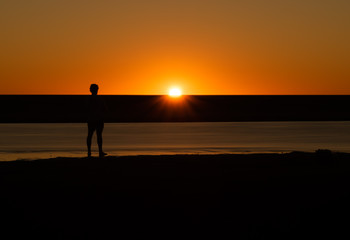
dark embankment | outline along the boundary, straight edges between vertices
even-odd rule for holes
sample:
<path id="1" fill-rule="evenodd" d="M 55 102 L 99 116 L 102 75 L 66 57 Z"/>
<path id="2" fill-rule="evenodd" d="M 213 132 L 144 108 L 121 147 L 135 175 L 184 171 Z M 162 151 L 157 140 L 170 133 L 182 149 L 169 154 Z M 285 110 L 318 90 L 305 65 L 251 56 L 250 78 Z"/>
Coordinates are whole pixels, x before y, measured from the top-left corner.
<path id="1" fill-rule="evenodd" d="M 131 96 L 103 95 L 104 99 L 109 110 L 106 116 L 106 122 L 143 122 L 204 121 L 339 121 L 350 120 L 350 112 L 345 106 L 350 106 L 350 96 L 186 96 L 176 99 L 170 98 L 167 96 Z M 61 95 L 50 96 L 48 95 L 0 95 L 0 100 L 2 104 L 0 123 L 35 122 L 86 122 L 86 112 L 87 96 Z"/>
<path id="2" fill-rule="evenodd" d="M 62 158 L 49 160 L 5 162 L 0 163 L 1 196 L 0 194 L 1 218 L 3 222 L 0 226 L 2 235 L 10 233 L 14 238 L 39 239 L 122 239 L 135 237 L 170 239 L 208 237 L 212 239 L 316 239 L 320 237 L 328 239 L 347 239 L 350 234 L 348 230 L 350 210 L 350 155 L 325 151 L 314 153 L 306 153 L 245 155 L 169 156 L 109 157 L 102 159 L 78 159 Z"/>

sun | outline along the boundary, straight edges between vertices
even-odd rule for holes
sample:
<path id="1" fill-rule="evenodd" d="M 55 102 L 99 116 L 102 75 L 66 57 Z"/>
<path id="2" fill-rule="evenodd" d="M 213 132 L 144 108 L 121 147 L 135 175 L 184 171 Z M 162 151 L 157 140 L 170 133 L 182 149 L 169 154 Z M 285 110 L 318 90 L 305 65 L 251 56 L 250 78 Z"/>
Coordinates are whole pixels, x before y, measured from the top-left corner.
<path id="1" fill-rule="evenodd" d="M 173 87 L 175 88 L 170 88 L 169 91 L 169 96 L 174 97 L 178 97 L 182 95 L 182 93 L 181 89 L 177 88 Z"/>

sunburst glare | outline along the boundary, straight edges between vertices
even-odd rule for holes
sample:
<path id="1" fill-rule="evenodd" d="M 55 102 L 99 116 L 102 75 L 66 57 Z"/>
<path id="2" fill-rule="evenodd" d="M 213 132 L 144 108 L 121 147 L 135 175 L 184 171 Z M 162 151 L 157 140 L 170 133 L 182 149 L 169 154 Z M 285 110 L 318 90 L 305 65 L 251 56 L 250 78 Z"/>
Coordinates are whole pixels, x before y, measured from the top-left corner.
<path id="1" fill-rule="evenodd" d="M 169 91 L 169 96 L 174 97 L 178 97 L 182 95 L 182 93 L 181 89 L 180 89 L 176 87 L 172 87 L 174 88 L 170 88 Z"/>

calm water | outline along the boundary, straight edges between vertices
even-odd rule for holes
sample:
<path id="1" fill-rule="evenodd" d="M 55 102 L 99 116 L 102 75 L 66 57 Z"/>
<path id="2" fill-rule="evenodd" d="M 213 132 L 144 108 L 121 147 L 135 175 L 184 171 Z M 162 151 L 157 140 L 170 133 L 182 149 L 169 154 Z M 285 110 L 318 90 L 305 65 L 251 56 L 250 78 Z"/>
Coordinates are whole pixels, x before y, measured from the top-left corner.
<path id="1" fill-rule="evenodd" d="M 179 154 L 206 154 L 229 153 L 274 152 L 307 151 L 313 151 L 326 148 L 336 151 L 350 152 L 350 122 L 245 122 L 239 123 L 232 122 L 228 123 L 115 123 L 105 124 L 104 137 L 104 150 L 111 155 Z M 20 159 L 30 159 L 55 157 L 86 156 L 86 147 L 85 143 L 87 130 L 86 124 L 0 124 L 0 160 L 4 161 Z M 93 155 L 97 156 L 97 143 L 94 135 L 93 144 Z"/>

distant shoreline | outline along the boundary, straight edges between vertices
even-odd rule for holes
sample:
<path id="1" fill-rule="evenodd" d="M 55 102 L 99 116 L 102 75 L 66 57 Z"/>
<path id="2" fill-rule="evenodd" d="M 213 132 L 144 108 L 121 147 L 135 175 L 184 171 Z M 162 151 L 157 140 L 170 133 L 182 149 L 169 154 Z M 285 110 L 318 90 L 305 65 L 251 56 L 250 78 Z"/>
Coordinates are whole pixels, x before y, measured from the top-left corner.
<path id="1" fill-rule="evenodd" d="M 350 95 L 231 95 L 188 95 L 175 99 L 160 95 L 101 95 L 110 111 L 105 117 L 105 122 L 117 123 L 122 122 L 234 122 L 257 121 L 350 121 L 350 111 L 343 106 L 350 106 Z M 88 95 L 0 95 L 0 100 L 3 104 L 1 123 L 81 123 L 86 121 L 86 107 Z"/>

